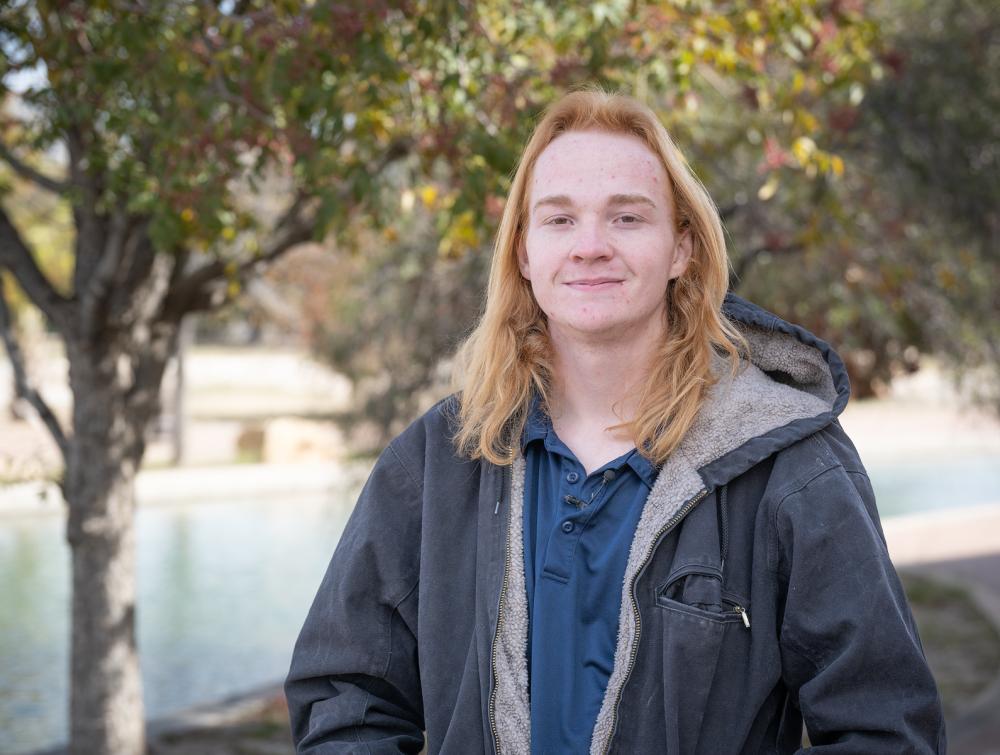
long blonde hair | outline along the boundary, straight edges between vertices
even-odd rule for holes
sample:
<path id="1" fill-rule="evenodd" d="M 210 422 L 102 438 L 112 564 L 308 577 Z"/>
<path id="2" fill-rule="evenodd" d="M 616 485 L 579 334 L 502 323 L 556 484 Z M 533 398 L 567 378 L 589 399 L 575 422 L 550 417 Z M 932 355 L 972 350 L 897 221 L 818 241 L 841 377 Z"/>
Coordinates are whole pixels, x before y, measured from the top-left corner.
<path id="1" fill-rule="evenodd" d="M 627 430 L 640 452 L 656 464 L 662 464 L 688 431 L 703 402 L 707 388 L 716 380 L 711 363 L 716 352 L 727 357 L 735 372 L 747 344 L 720 312 L 728 284 L 728 261 L 718 209 L 655 114 L 648 107 L 627 96 L 591 88 L 571 92 L 552 104 L 538 123 L 520 159 L 497 234 L 488 282 L 485 310 L 474 330 L 459 348 L 452 377 L 461 396 L 455 444 L 461 454 L 499 464 L 510 463 L 525 423 L 534 391 L 548 408 L 552 379 L 552 357 L 546 318 L 518 267 L 517 252 L 526 230 L 529 179 L 540 153 L 558 136 L 569 131 L 590 130 L 635 135 L 659 156 L 670 180 L 677 233 L 691 231 L 693 254 L 684 274 L 670 282 L 666 291 L 669 327 L 637 398 L 635 418 L 618 426 Z"/>

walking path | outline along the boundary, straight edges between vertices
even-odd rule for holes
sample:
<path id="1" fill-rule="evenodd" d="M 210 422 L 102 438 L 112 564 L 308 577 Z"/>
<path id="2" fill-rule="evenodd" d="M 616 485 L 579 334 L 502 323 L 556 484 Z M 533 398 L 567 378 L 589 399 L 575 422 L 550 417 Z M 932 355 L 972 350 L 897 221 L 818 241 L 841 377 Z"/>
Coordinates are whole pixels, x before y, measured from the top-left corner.
<path id="1" fill-rule="evenodd" d="M 940 511 L 888 519 L 883 523 L 890 554 L 898 569 L 903 572 L 909 571 L 960 587 L 967 591 L 1000 633 L 1000 504 L 958 510 Z M 949 754 L 954 755 L 1000 755 L 1000 676 L 954 720 L 949 722 Z"/>

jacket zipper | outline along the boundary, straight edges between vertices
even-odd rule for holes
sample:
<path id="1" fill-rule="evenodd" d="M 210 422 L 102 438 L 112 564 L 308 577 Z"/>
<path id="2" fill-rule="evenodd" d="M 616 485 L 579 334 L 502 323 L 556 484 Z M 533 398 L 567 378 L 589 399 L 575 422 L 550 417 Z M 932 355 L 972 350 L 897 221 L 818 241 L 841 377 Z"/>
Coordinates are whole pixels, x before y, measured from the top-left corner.
<path id="1" fill-rule="evenodd" d="M 496 658 L 498 641 L 502 625 L 504 603 L 508 587 L 510 566 L 509 521 L 504 532 L 504 566 L 501 590 L 498 603 L 497 624 L 493 639 L 491 651 L 491 664 L 492 684 L 489 701 L 488 713 L 494 745 L 496 755 L 500 755 L 499 737 L 496 722 L 495 708 L 497 689 L 497 663 Z M 497 512 L 501 501 L 506 492 L 507 476 L 507 467 L 502 467 L 502 483 L 500 497 L 497 502 Z"/>
<path id="2" fill-rule="evenodd" d="M 657 532 L 638 569 L 630 584 L 629 591 L 636 627 L 628 665 L 622 682 L 619 686 L 614 703 L 610 731 L 602 749 L 602 754 L 607 755 L 617 727 L 618 711 L 623 691 L 632 672 L 637 656 L 641 631 L 641 618 L 635 593 L 635 587 L 638 580 L 644 571 L 661 538 L 688 514 L 708 493 L 708 489 L 703 489 L 692 498 Z M 744 613 L 744 623 L 748 622 Z"/>
<path id="3" fill-rule="evenodd" d="M 748 631 L 751 628 L 749 614 L 743 606 L 733 604 L 732 611 L 740 616 L 745 627 Z"/>

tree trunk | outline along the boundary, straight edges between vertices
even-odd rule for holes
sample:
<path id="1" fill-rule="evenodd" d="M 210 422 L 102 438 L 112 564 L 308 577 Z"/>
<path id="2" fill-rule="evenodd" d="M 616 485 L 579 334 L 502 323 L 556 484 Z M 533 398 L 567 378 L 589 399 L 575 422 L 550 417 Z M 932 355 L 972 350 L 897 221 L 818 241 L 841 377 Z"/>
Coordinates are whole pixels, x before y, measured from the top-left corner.
<path id="1" fill-rule="evenodd" d="M 67 537 L 72 553 L 72 620 L 69 752 L 73 755 L 142 755 L 145 751 L 144 705 L 136 631 L 135 511 L 134 482 L 145 448 L 145 431 L 158 410 L 160 383 L 177 329 L 153 329 L 141 342 L 86 344 L 67 342 L 74 405 L 72 437 L 64 489 L 69 507 Z"/>
<path id="2" fill-rule="evenodd" d="M 75 755 L 140 755 L 145 752 L 144 711 L 140 668 L 135 626 L 136 587 L 135 564 L 135 532 L 133 510 L 133 474 L 108 469 L 103 449 L 74 449 L 82 465 L 93 465 L 87 472 L 87 501 L 70 501 L 71 513 L 68 533 L 72 552 L 72 622 L 70 706 L 70 754 Z"/>

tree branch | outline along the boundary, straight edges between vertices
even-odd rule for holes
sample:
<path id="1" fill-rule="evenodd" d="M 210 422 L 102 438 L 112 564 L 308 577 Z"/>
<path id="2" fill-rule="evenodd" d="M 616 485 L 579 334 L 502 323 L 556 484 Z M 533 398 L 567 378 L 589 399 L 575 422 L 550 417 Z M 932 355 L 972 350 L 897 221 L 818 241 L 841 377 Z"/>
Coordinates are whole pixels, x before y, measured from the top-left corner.
<path id="1" fill-rule="evenodd" d="M 718 207 L 720 218 L 724 225 L 726 223 L 745 205 L 738 204 L 736 202 Z"/>
<path id="2" fill-rule="evenodd" d="M 276 236 L 266 251 L 237 264 L 234 274 L 225 261 L 217 260 L 207 263 L 176 282 L 165 304 L 163 316 L 169 319 L 177 319 L 189 312 L 210 309 L 221 303 L 218 292 L 222 281 L 229 274 L 242 282 L 279 258 L 296 245 L 310 240 L 315 227 L 306 209 L 313 197 L 301 190 L 274 226 Z M 372 177 L 378 176 L 393 162 L 407 155 L 413 144 L 409 139 L 398 139 L 388 146 L 381 158 L 372 170 Z M 349 187 L 344 187 L 341 192 L 341 199 L 346 200 L 349 195 Z"/>
<path id="3" fill-rule="evenodd" d="M 118 208 L 111 218 L 109 231 L 104 250 L 81 296 L 81 335 L 84 340 L 90 342 L 100 330 L 100 316 L 106 309 L 106 305 L 116 273 L 120 268 L 125 250 L 125 243 L 128 226 L 128 218 L 124 209 Z"/>
<path id="4" fill-rule="evenodd" d="M 5 211 L 0 206 L 0 267 L 8 269 L 31 300 L 42 312 L 54 327 L 63 334 L 68 333 L 72 326 L 72 321 L 69 300 L 58 293 L 37 265 L 31 252 L 16 229 L 10 221 Z"/>
<path id="5" fill-rule="evenodd" d="M 756 261 L 765 253 L 776 254 L 791 254 L 805 250 L 805 245 L 801 242 L 794 242 L 788 244 L 777 246 L 765 244 L 752 249 L 739 258 L 733 265 L 730 277 L 730 289 L 736 291 L 739 283 Z"/>
<path id="6" fill-rule="evenodd" d="M 152 276 L 159 257 L 154 247 L 148 232 L 150 219 L 146 217 L 131 221 L 131 228 L 125 241 L 121 260 L 109 283 L 104 306 L 105 325 L 110 322 L 119 325 L 131 322 L 129 312 L 135 309 L 137 298 L 142 298 L 148 295 L 146 288 Z"/>
<path id="7" fill-rule="evenodd" d="M 58 194 L 65 194 L 70 187 L 69 183 L 55 179 L 45 175 L 21 160 L 0 140 L 0 158 L 4 161 L 21 177 L 48 191 Z"/>
<path id="8" fill-rule="evenodd" d="M 187 313 L 210 309 L 221 303 L 220 293 L 223 280 L 231 276 L 242 283 L 296 246 L 309 240 L 312 236 L 311 224 L 301 221 L 285 225 L 285 229 L 264 252 L 237 265 L 235 271 L 227 274 L 226 263 L 218 259 L 204 265 L 190 274 L 180 282 L 164 304 L 164 316 L 169 320 L 178 321 Z"/>
<path id="9" fill-rule="evenodd" d="M 46 426 L 60 450 L 64 463 L 68 463 L 69 453 L 69 443 L 61 424 L 41 395 L 29 383 L 26 371 L 24 358 L 16 339 L 2 281 L 0 279 L 0 337 L 3 341 L 12 366 L 15 382 L 15 391 L 17 396 L 26 400 L 33 406 Z"/>

